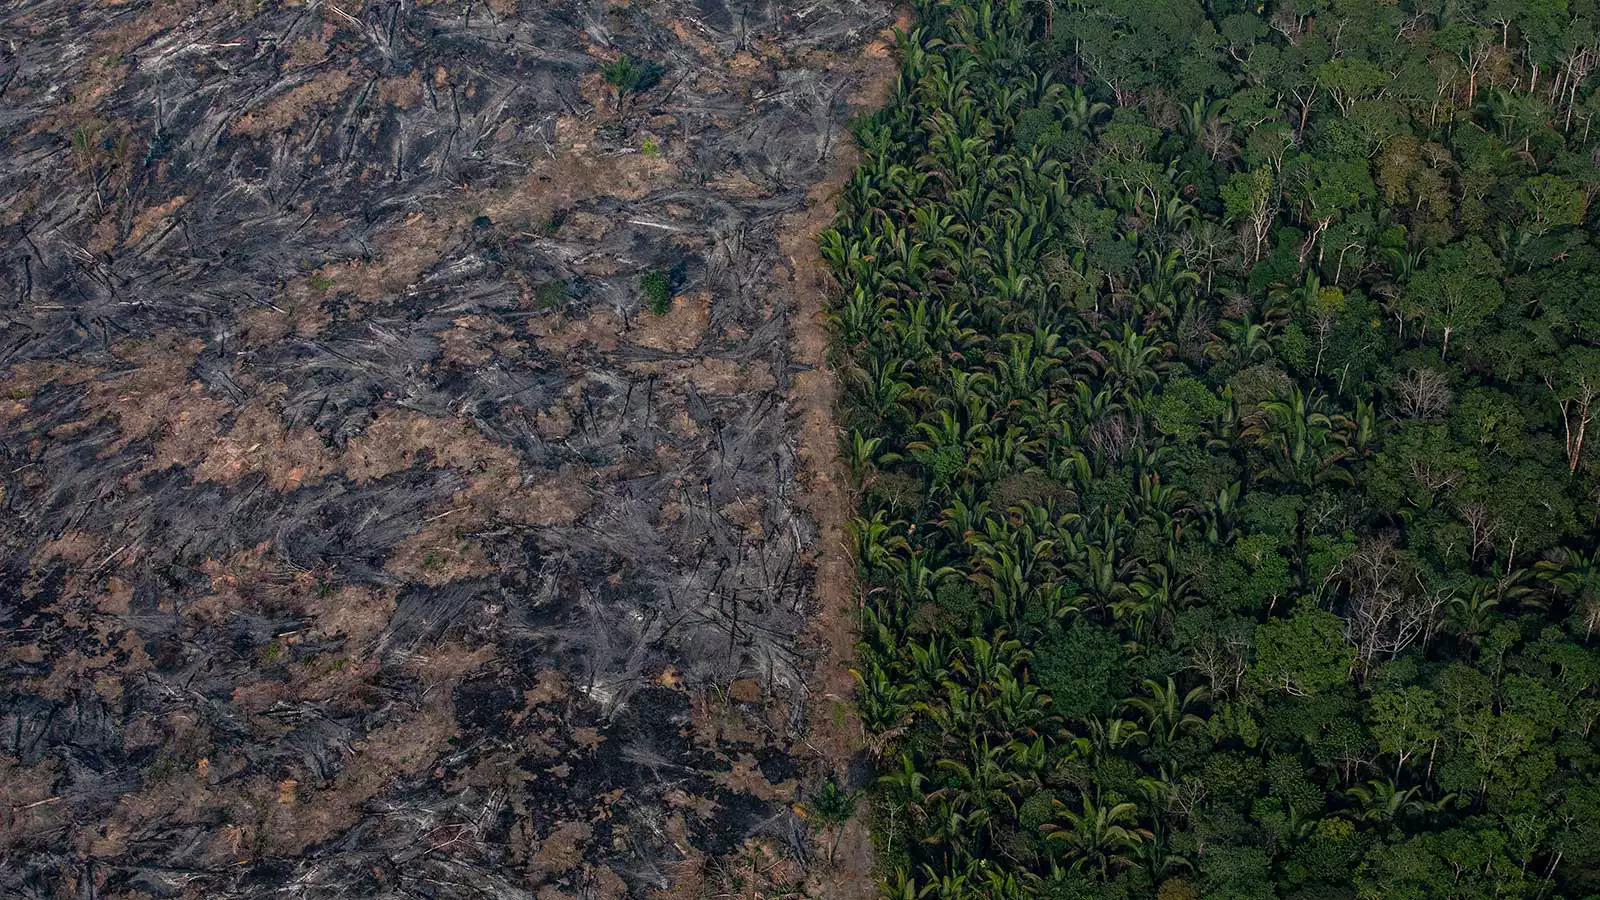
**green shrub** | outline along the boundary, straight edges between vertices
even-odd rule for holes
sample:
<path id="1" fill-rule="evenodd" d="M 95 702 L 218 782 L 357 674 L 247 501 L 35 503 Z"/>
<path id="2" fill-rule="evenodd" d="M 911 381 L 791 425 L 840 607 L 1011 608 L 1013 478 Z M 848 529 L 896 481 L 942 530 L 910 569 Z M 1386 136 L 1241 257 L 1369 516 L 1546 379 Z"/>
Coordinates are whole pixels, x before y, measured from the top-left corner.
<path id="1" fill-rule="evenodd" d="M 1032 794 L 1018 809 L 1018 823 L 1029 835 L 1036 835 L 1042 826 L 1053 821 L 1055 817 L 1055 796 L 1051 791 L 1042 790 Z"/>
<path id="2" fill-rule="evenodd" d="M 665 273 L 658 270 L 653 270 L 643 275 L 640 281 L 640 286 L 645 296 L 649 310 L 656 315 L 664 315 L 670 310 L 673 294 L 670 283 Z"/>
<path id="3" fill-rule="evenodd" d="M 559 310 L 566 306 L 570 298 L 570 291 L 567 282 L 561 278 L 544 282 L 535 289 L 535 298 L 539 306 L 544 309 Z"/>
<path id="4" fill-rule="evenodd" d="M 626 54 L 622 54 L 617 59 L 605 64 L 602 69 L 603 78 L 613 89 L 619 115 L 626 113 L 627 99 L 629 95 L 648 91 L 659 82 L 663 71 L 661 67 L 651 62 L 634 59 Z"/>
<path id="5" fill-rule="evenodd" d="M 1037 683 L 1052 696 L 1052 709 L 1070 721 L 1107 713 L 1122 687 L 1122 647 L 1115 633 L 1080 618 L 1075 620 L 1064 632 L 1041 645 L 1033 663 Z"/>

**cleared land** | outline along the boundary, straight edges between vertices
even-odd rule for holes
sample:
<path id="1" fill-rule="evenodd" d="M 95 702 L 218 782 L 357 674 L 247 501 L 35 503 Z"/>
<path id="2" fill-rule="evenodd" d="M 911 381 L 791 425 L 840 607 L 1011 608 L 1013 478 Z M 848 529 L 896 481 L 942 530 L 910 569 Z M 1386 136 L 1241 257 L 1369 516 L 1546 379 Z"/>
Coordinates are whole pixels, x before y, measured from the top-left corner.
<path id="1" fill-rule="evenodd" d="M 860 737 L 837 663 L 852 637 L 842 569 L 820 603 L 817 558 L 839 536 L 819 327 L 813 240 L 849 139 L 843 124 L 889 77 L 887 5 L 843 0 L 811 4 L 438 2 L 163 2 L 120 5 L 48 0 L 0 8 L 0 604 L 0 895 L 31 897 L 494 897 L 754 896 L 790 889 L 833 898 L 868 889 L 869 852 L 858 825 L 834 845 L 792 810 L 827 773 L 845 774 Z M 660 82 L 621 104 L 599 70 L 622 51 L 662 66 Z M 645 313 L 640 277 L 665 272 L 676 294 L 665 315 Z"/>

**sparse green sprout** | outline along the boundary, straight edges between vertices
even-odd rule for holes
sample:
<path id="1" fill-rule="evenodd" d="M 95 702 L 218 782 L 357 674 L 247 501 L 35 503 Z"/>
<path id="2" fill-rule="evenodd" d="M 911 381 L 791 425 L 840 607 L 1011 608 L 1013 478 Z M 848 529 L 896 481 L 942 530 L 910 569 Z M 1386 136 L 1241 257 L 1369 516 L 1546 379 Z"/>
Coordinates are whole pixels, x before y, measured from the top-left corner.
<path id="1" fill-rule="evenodd" d="M 624 52 L 616 59 L 606 64 L 602 69 L 605 80 L 621 95 L 649 90 L 659 81 L 661 69 L 653 63 L 635 59 Z"/>
<path id="2" fill-rule="evenodd" d="M 71 138 L 71 145 L 74 153 L 86 163 L 94 157 L 98 149 L 94 133 L 87 127 L 80 125 L 74 128 Z"/>
<path id="3" fill-rule="evenodd" d="M 854 818 L 860 792 L 841 789 L 834 778 L 830 777 L 816 790 L 802 807 L 806 817 L 813 827 L 820 831 L 832 827 L 834 831 L 833 841 L 826 855 L 831 865 L 842 835 L 842 826 Z"/>
<path id="4" fill-rule="evenodd" d="M 670 310 L 673 294 L 669 281 L 665 273 L 658 270 L 653 270 L 641 277 L 640 285 L 646 299 L 647 305 L 651 312 L 657 315 L 664 315 Z"/>
<path id="5" fill-rule="evenodd" d="M 652 157 L 659 155 L 661 151 L 658 143 L 654 139 L 646 137 L 643 141 L 641 147 L 641 151 L 644 155 Z"/>
<path id="6" fill-rule="evenodd" d="M 624 53 L 614 60 L 605 64 L 602 69 L 604 79 L 613 89 L 614 97 L 617 104 L 619 117 L 625 112 L 627 95 L 646 92 L 658 83 L 663 70 L 654 63 L 635 59 Z"/>
<path id="7" fill-rule="evenodd" d="M 312 275 L 309 281 L 310 288 L 314 291 L 320 292 L 325 291 L 334 284 L 333 279 L 319 273 Z"/>
<path id="8" fill-rule="evenodd" d="M 829 778 L 815 791 L 806 807 L 811 821 L 819 826 L 841 825 L 854 817 L 857 801 L 857 792 L 842 790 L 834 778 Z"/>

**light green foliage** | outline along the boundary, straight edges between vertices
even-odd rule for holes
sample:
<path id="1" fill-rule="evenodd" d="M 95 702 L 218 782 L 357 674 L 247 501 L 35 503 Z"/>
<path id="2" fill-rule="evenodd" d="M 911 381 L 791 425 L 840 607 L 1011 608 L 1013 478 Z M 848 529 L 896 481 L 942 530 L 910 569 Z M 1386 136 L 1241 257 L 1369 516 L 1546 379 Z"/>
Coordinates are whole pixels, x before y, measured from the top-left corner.
<path id="1" fill-rule="evenodd" d="M 1324 610 L 1300 606 L 1288 618 L 1274 619 L 1257 627 L 1256 638 L 1257 656 L 1253 671 L 1256 682 L 1268 690 L 1285 692 L 1296 697 L 1311 697 L 1349 681 L 1356 651 L 1344 640 L 1340 618 Z"/>
<path id="2" fill-rule="evenodd" d="M 1442 332 L 1441 356 L 1447 356 L 1452 334 L 1475 329 L 1497 310 L 1505 295 L 1498 279 L 1503 270 L 1498 260 L 1486 244 L 1476 238 L 1440 250 L 1414 278 L 1409 286 L 1424 326 Z"/>
<path id="3" fill-rule="evenodd" d="M 1453 430 L 1458 443 L 1477 446 L 1490 456 L 1501 454 L 1514 457 L 1520 454 L 1526 441 L 1527 415 L 1516 399 L 1498 390 L 1481 388 L 1468 392 L 1455 407 Z"/>
<path id="4" fill-rule="evenodd" d="M 1518 188 L 1517 200 L 1526 214 L 1530 230 L 1537 235 L 1542 235 L 1555 228 L 1577 225 L 1582 221 L 1586 205 L 1586 199 L 1579 186 L 1559 176 L 1544 174 L 1530 179 Z"/>
<path id="5" fill-rule="evenodd" d="M 1436 693 L 1411 684 L 1402 690 L 1375 694 L 1371 699 L 1371 723 L 1380 751 L 1395 758 L 1397 770 L 1427 752 L 1439 736 L 1443 715 Z"/>
<path id="6" fill-rule="evenodd" d="M 1152 412 L 1159 427 L 1177 441 L 1188 442 L 1197 438 L 1209 428 L 1212 422 L 1226 412 L 1226 405 L 1209 387 L 1192 378 L 1180 378 L 1169 382 L 1164 386 Z"/>

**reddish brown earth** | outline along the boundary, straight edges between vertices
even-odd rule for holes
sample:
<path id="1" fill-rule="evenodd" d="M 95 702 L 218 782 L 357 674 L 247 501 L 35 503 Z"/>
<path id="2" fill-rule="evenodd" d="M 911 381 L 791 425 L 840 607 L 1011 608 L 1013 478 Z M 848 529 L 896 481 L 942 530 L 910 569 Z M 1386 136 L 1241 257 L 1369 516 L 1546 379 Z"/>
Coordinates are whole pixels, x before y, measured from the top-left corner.
<path id="1" fill-rule="evenodd" d="M 834 283 L 817 249 L 816 236 L 833 220 L 839 190 L 859 162 L 853 144 L 837 152 L 831 173 L 808 192 L 804 208 L 786 217 L 779 229 L 779 244 L 788 270 L 796 311 L 792 335 L 795 362 L 809 367 L 795 376 L 788 400 L 798 412 L 798 453 L 804 472 L 799 503 L 818 528 L 818 539 L 807 556 L 815 569 L 818 610 L 807 636 L 819 655 L 807 704 L 811 727 L 807 747 L 836 765 L 835 778 L 846 784 L 853 776 L 840 763 L 862 764 L 867 735 L 853 707 L 855 683 L 848 667 L 859 633 L 859 589 L 845 526 L 856 508 L 838 452 L 838 429 L 833 420 L 839 397 L 837 379 L 827 362 L 830 336 L 824 303 Z M 864 821 L 859 818 L 846 824 L 832 855 L 833 895 L 842 899 L 877 897 L 871 841 Z M 871 109 L 883 104 L 898 72 L 889 40 L 879 39 L 865 47 L 866 72 L 849 99 L 853 106 Z M 900 30 L 911 26 L 910 14 L 902 9 L 895 24 Z"/>
<path id="2" fill-rule="evenodd" d="M 804 6 L 690 0 L 574 3 L 39 0 L 0 7 L 0 552 L 0 897 L 869 897 L 870 845 L 860 824 L 818 834 L 798 811 L 822 776 L 849 778 L 862 741 L 849 704 L 855 603 L 841 529 L 851 505 L 835 463 L 816 234 L 851 163 L 844 121 L 880 96 L 892 73 L 885 6 L 837 0 Z M 661 82 L 620 111 L 598 69 L 622 51 L 662 65 Z M 644 313 L 638 279 L 652 268 L 670 273 L 678 296 L 666 316 Z"/>

